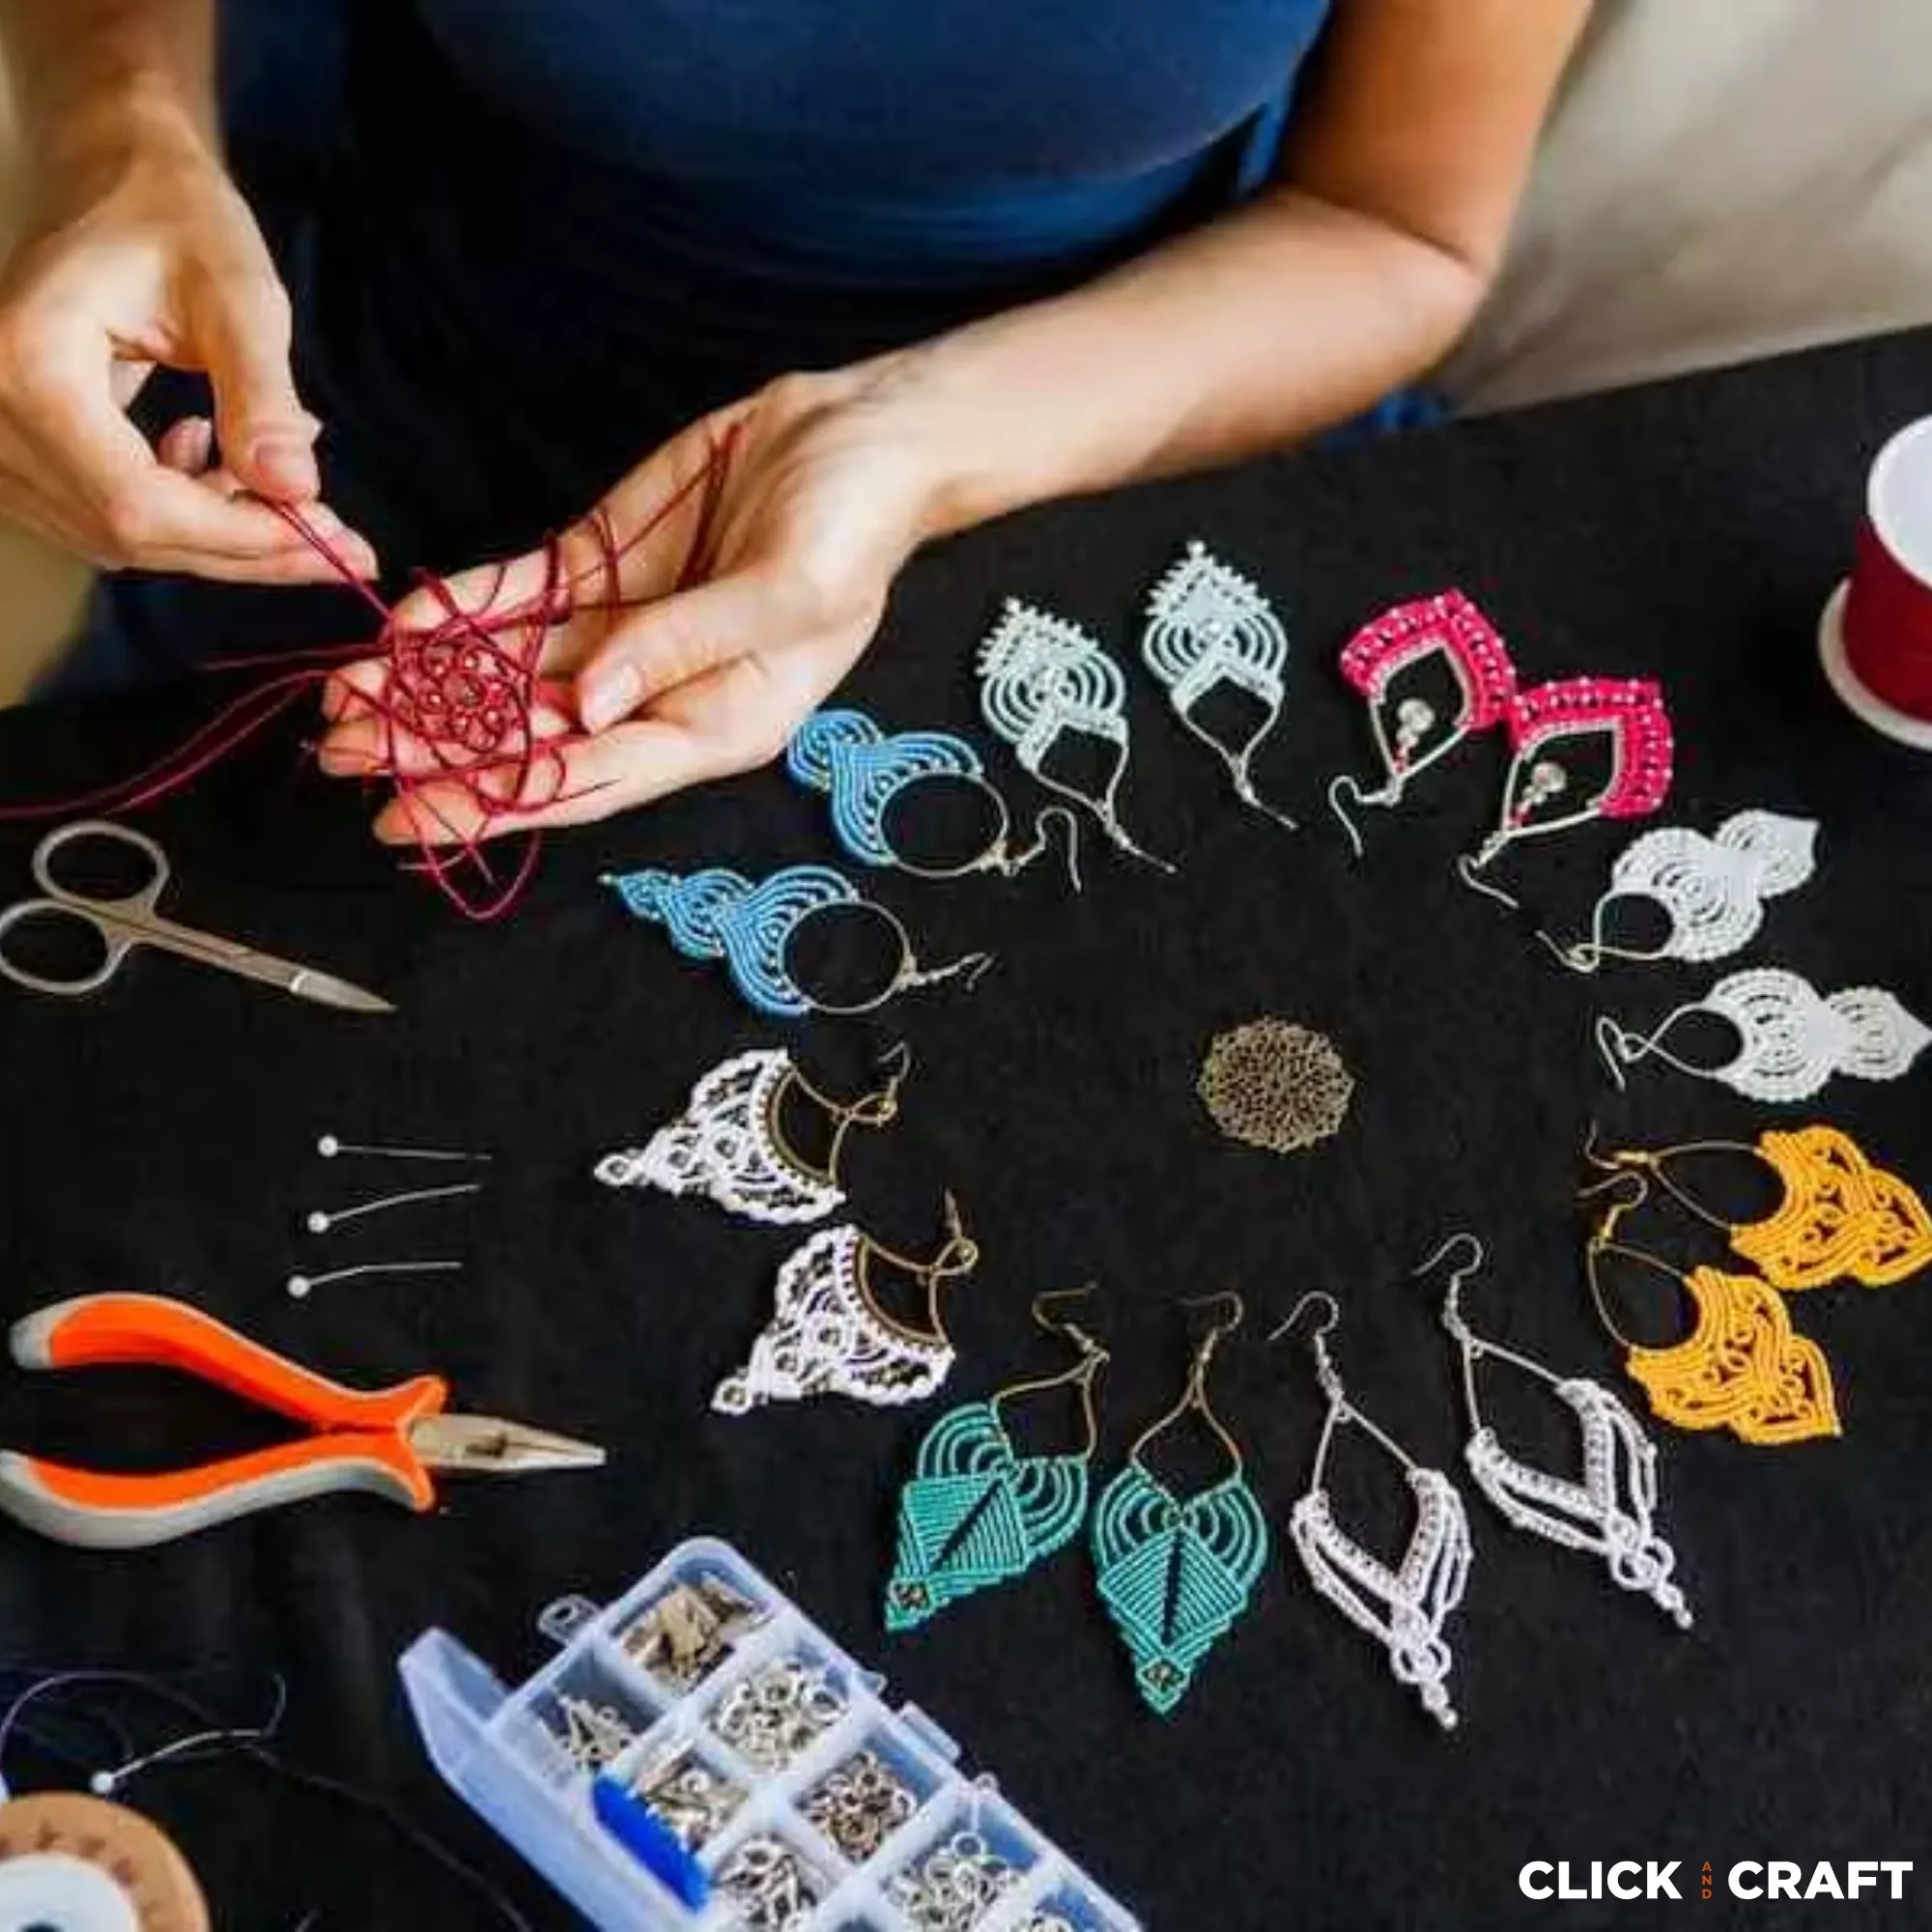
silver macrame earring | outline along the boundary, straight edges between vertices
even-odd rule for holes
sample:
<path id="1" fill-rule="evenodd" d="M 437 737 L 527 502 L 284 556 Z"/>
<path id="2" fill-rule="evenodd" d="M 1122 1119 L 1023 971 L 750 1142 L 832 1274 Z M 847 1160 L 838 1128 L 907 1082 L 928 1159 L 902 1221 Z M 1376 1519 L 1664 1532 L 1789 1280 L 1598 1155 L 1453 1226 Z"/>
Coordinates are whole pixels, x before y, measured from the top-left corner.
<path id="1" fill-rule="evenodd" d="M 1486 1260 L 1481 1242 L 1467 1233 L 1455 1235 L 1414 1272 L 1418 1278 L 1430 1275 L 1458 1248 L 1466 1248 L 1470 1260 L 1450 1273 L 1439 1320 L 1458 1347 L 1470 1432 L 1464 1457 L 1477 1487 L 1510 1524 L 1552 1544 L 1600 1558 L 1616 1587 L 1647 1596 L 1684 1630 L 1694 1621 L 1683 1590 L 1672 1578 L 1676 1559 L 1672 1547 L 1654 1527 L 1658 1502 L 1657 1451 L 1628 1408 L 1603 1384 L 1586 1378 L 1558 1377 L 1534 1359 L 1474 1332 L 1460 1306 L 1462 1284 L 1480 1270 Z M 1475 1370 L 1483 1360 L 1508 1365 L 1546 1384 L 1574 1415 L 1580 1433 L 1580 1476 L 1561 1476 L 1526 1464 L 1507 1453 L 1482 1412 Z"/>
<path id="2" fill-rule="evenodd" d="M 1305 1294 L 1269 1339 L 1275 1341 L 1296 1326 L 1303 1310 L 1313 1306 L 1321 1312 L 1308 1338 L 1327 1408 L 1307 1489 L 1290 1512 L 1290 1534 L 1313 1585 L 1353 1623 L 1384 1646 L 1394 1679 L 1415 1690 L 1422 1703 L 1445 1730 L 1458 1722 L 1447 1687 L 1454 1658 L 1442 1631 L 1463 1596 L 1472 1551 L 1464 1506 L 1455 1486 L 1443 1471 L 1419 1465 L 1399 1443 L 1353 1406 L 1347 1396 L 1325 1340 L 1341 1315 L 1333 1296 L 1317 1292 Z M 1354 1427 L 1402 1465 L 1416 1502 L 1416 1521 L 1403 1558 L 1393 1570 L 1336 1523 L 1324 1479 L 1335 1432 L 1346 1425 Z"/>
<path id="3" fill-rule="evenodd" d="M 964 1231 L 955 1202 L 946 1199 L 947 1239 L 932 1260 L 923 1263 L 896 1254 L 850 1224 L 815 1233 L 781 1265 L 773 1316 L 754 1341 L 744 1365 L 719 1382 L 711 1403 L 715 1411 L 736 1416 L 767 1404 L 838 1394 L 883 1407 L 923 1402 L 944 1383 L 956 1356 L 943 1321 L 942 1300 L 948 1284 L 970 1274 L 980 1264 L 980 1247 Z M 879 1302 L 872 1270 L 883 1263 L 920 1281 L 925 1293 L 923 1315 L 916 1322 L 894 1316 Z"/>
<path id="4" fill-rule="evenodd" d="M 1597 1043 L 1616 1086 L 1625 1086 L 1625 1069 L 1652 1057 L 1685 1073 L 1721 1082 L 1747 1097 L 1771 1103 L 1807 1099 L 1838 1073 L 1873 1081 L 1889 1081 L 1902 1076 L 1932 1039 L 1932 1032 L 1884 988 L 1855 987 L 1821 996 L 1802 976 L 1781 968 L 1751 968 L 1727 976 L 1699 1000 L 1678 1007 L 1647 1035 L 1636 1035 L 1606 1016 L 1597 1022 Z M 1662 1043 L 1674 1026 L 1692 1014 L 1708 1014 L 1728 1023 L 1738 1041 L 1730 1060 L 1700 1066 Z"/>
<path id="5" fill-rule="evenodd" d="M 1136 843 L 1120 819 L 1117 799 L 1128 766 L 1130 752 L 1123 674 L 1095 639 L 1074 624 L 1017 600 L 1009 600 L 998 623 L 982 642 L 978 659 L 982 715 L 992 729 L 1012 748 L 1020 764 L 1041 784 L 1085 808 L 1119 849 L 1171 873 L 1175 867 Z M 1084 737 L 1099 742 L 1111 753 L 1107 777 L 1097 791 L 1089 791 L 1049 774 L 1045 762 L 1065 739 Z"/>
<path id="6" fill-rule="evenodd" d="M 1613 863 L 1609 887 L 1595 902 L 1588 937 L 1566 945 L 1545 932 L 1538 935 L 1563 964 L 1579 973 L 1594 973 L 1605 960 L 1710 962 L 1735 954 L 1755 937 L 1763 923 L 1765 901 L 1797 890 L 1814 875 L 1817 822 L 1760 810 L 1736 812 L 1711 836 L 1674 826 L 1640 834 Z M 1605 931 L 1610 908 L 1619 900 L 1646 900 L 1659 909 L 1667 924 L 1663 937 L 1649 947 L 1611 942 Z"/>
<path id="7" fill-rule="evenodd" d="M 1260 796 L 1252 777 L 1251 760 L 1277 724 L 1284 701 L 1289 641 L 1272 605 L 1255 583 L 1221 562 L 1197 539 L 1153 587 L 1140 644 L 1144 664 L 1167 691 L 1172 708 L 1183 726 L 1221 756 L 1239 801 L 1293 831 L 1296 821 Z M 1262 706 L 1262 720 L 1246 737 L 1233 743 L 1214 734 L 1194 714 L 1208 693 L 1225 686 L 1242 694 Z"/>
<path id="8" fill-rule="evenodd" d="M 643 1148 L 619 1149 L 598 1162 L 594 1176 L 607 1185 L 654 1189 L 673 1195 L 701 1195 L 739 1216 L 775 1224 L 807 1223 L 830 1213 L 845 1200 L 838 1175 L 840 1155 L 852 1128 L 883 1129 L 897 1117 L 900 1090 L 912 1066 L 910 1050 L 901 1043 L 881 1059 L 882 1085 L 851 1101 L 838 1100 L 814 1087 L 784 1048 L 757 1049 L 735 1055 L 705 1073 L 696 1084 L 680 1116 L 658 1130 Z M 815 1160 L 799 1149 L 785 1123 L 788 1110 L 802 1105 L 817 1112 L 830 1126 L 824 1156 Z"/>

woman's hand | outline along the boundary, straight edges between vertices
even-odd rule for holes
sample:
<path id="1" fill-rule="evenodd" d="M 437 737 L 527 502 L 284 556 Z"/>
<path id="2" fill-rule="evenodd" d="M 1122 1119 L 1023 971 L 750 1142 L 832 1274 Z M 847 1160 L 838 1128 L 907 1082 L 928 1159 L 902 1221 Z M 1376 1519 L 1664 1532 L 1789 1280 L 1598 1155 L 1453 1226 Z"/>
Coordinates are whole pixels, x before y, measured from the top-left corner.
<path id="1" fill-rule="evenodd" d="M 316 421 L 301 408 L 291 374 L 289 302 L 251 213 L 199 132 L 183 118 L 129 114 L 113 128 L 39 157 L 37 197 L 27 231 L 0 275 L 0 514 L 99 564 L 265 582 L 322 582 L 331 571 L 274 512 L 242 492 L 310 505 L 306 514 L 357 569 L 375 574 L 370 547 L 317 503 Z M 153 449 L 128 417 L 126 410 L 156 363 L 209 374 L 216 419 L 186 418 L 171 426 Z"/>
<path id="2" fill-rule="evenodd" d="M 561 541 L 561 571 L 577 589 L 577 607 L 548 632 L 540 667 L 548 691 L 569 690 L 571 700 L 539 705 L 533 726 L 556 751 L 534 763 L 522 804 L 481 821 L 473 795 L 459 784 L 433 784 L 391 801 L 377 821 L 378 836 L 391 842 L 438 841 L 595 819 L 700 781 L 743 771 L 777 758 L 792 731 L 841 679 L 872 639 L 897 568 L 932 528 L 941 469 L 913 357 L 890 357 L 837 374 L 784 377 L 748 401 L 696 423 L 636 469 Z M 326 700 L 332 724 L 320 751 L 324 769 L 344 776 L 431 769 L 426 753 L 360 699 L 383 690 L 385 667 L 374 659 L 342 674 Z M 541 552 L 467 572 L 439 588 L 459 607 L 486 618 L 541 597 L 551 557 Z M 430 628 L 446 614 L 436 591 L 418 591 L 395 612 L 402 628 Z M 611 583 L 605 543 L 619 554 Z"/>

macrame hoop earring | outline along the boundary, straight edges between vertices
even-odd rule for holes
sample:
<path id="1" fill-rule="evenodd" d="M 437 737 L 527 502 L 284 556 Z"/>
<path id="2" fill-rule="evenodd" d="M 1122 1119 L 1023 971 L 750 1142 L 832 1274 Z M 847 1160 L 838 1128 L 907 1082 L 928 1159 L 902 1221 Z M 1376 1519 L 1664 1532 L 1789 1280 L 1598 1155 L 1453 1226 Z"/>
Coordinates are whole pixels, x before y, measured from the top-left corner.
<path id="1" fill-rule="evenodd" d="M 1079 892 L 1078 821 L 1066 807 L 1049 806 L 1037 813 L 1031 844 L 1015 850 L 1011 810 L 1004 794 L 986 778 L 980 756 L 967 741 L 952 733 L 931 731 L 887 734 L 863 712 L 827 707 L 807 720 L 787 745 L 786 767 L 793 779 L 829 796 L 835 832 L 847 854 L 869 866 L 895 868 L 928 881 L 946 881 L 986 871 L 1012 878 L 1047 853 L 1049 824 L 1064 827 L 1065 860 L 1070 883 Z M 991 804 L 993 822 L 987 838 L 978 849 L 952 864 L 937 865 L 910 856 L 894 841 L 889 816 L 922 782 L 963 782 Z"/>
<path id="2" fill-rule="evenodd" d="M 1750 1098 L 1774 1103 L 1807 1099 L 1838 1073 L 1878 1082 L 1899 1078 L 1932 1040 L 1932 1032 L 1883 988 L 1853 987 L 1823 997 L 1802 977 L 1782 968 L 1751 968 L 1727 976 L 1699 1000 L 1678 1006 L 1647 1035 L 1636 1035 L 1605 1016 L 1596 1022 L 1598 1051 L 1619 1089 L 1625 1086 L 1624 1069 L 1652 1058 L 1688 1074 L 1719 1081 Z M 1711 1067 L 1685 1060 L 1662 1043 L 1673 1026 L 1694 1013 L 1710 1014 L 1728 1023 L 1739 1041 L 1732 1059 Z"/>
<path id="3" fill-rule="evenodd" d="M 1849 1135 L 1822 1123 L 1794 1130 L 1766 1129 L 1755 1145 L 1719 1139 L 1686 1142 L 1657 1150 L 1624 1149 L 1599 1153 L 1594 1124 L 1584 1150 L 1587 1161 L 1606 1173 L 1634 1172 L 1648 1178 L 1695 1219 L 1726 1236 L 1734 1251 L 1755 1264 L 1771 1286 L 1787 1293 L 1807 1291 L 1849 1278 L 1870 1288 L 1900 1283 L 1932 1263 L 1932 1211 L 1910 1184 L 1874 1164 Z M 1773 1212 L 1747 1224 L 1726 1221 L 1671 1174 L 1669 1163 L 1684 1156 L 1721 1153 L 1742 1155 L 1770 1170 L 1782 1190 Z"/>
<path id="4" fill-rule="evenodd" d="M 1440 1314 L 1441 1324 L 1457 1346 L 1469 1430 L 1464 1460 L 1479 1490 L 1511 1525 L 1555 1545 L 1600 1558 L 1617 1588 L 1647 1596 L 1684 1630 L 1694 1621 L 1683 1590 L 1672 1578 L 1676 1561 L 1672 1546 L 1654 1529 L 1658 1501 L 1657 1452 L 1626 1406 L 1600 1382 L 1556 1375 L 1533 1358 L 1479 1334 L 1469 1325 L 1461 1304 L 1462 1285 L 1486 1264 L 1482 1242 L 1463 1233 L 1453 1236 L 1414 1271 L 1417 1279 L 1429 1276 L 1460 1248 L 1467 1248 L 1468 1263 L 1450 1271 Z M 1580 1435 L 1579 1477 L 1564 1477 L 1524 1463 L 1505 1451 L 1482 1412 L 1475 1369 L 1482 1360 L 1510 1366 L 1547 1386 L 1574 1416 Z"/>
<path id="5" fill-rule="evenodd" d="M 702 1194 L 729 1211 L 773 1224 L 810 1223 L 836 1208 L 845 1199 L 839 1177 L 840 1158 L 854 1128 L 881 1129 L 897 1118 L 900 1091 L 913 1066 L 911 1049 L 901 1041 L 879 1060 L 884 1084 L 849 1102 L 825 1094 L 810 1080 L 784 1048 L 756 1049 L 729 1058 L 698 1079 L 679 1116 L 655 1133 L 645 1147 L 620 1149 L 598 1161 L 594 1176 L 607 1185 L 653 1188 L 673 1195 Z M 832 1124 L 823 1159 L 813 1160 L 798 1149 L 784 1126 L 784 1105 L 794 1094 L 808 1099 Z"/>
<path id="6" fill-rule="evenodd" d="M 1319 1291 L 1304 1294 L 1268 1339 L 1274 1342 L 1293 1329 L 1307 1307 L 1321 1311 L 1309 1338 L 1318 1382 L 1328 1405 L 1306 1490 L 1291 1511 L 1290 1533 L 1312 1584 L 1354 1625 L 1383 1645 L 1395 1681 L 1415 1690 L 1424 1707 L 1446 1731 L 1458 1722 L 1447 1687 L 1454 1660 L 1442 1629 L 1462 1600 L 1473 1552 L 1461 1494 L 1443 1472 L 1419 1465 L 1398 1442 L 1349 1401 L 1325 1339 L 1341 1320 L 1334 1297 Z M 1418 1516 L 1403 1557 L 1393 1569 L 1339 1527 L 1324 1481 L 1327 1460 L 1338 1429 L 1352 1425 L 1401 1465 L 1414 1496 Z"/>
<path id="7" fill-rule="evenodd" d="M 1163 1717 L 1176 1709 L 1205 1656 L 1243 1613 L 1267 1558 L 1270 1541 L 1266 1518 L 1246 1480 L 1241 1450 L 1211 1406 L 1206 1381 L 1219 1343 L 1240 1325 L 1244 1311 L 1239 1295 L 1209 1297 L 1225 1309 L 1196 1349 L 1182 1394 L 1175 1406 L 1142 1432 L 1094 1508 L 1092 1537 L 1098 1593 L 1133 1662 L 1136 1686 L 1146 1705 Z M 1155 1439 L 1190 1414 L 1198 1416 L 1230 1459 L 1228 1474 L 1183 1500 L 1149 1469 L 1144 1456 Z"/>
<path id="8" fill-rule="evenodd" d="M 1284 701 L 1289 641 L 1276 611 L 1256 584 L 1215 558 L 1200 540 L 1192 540 L 1183 555 L 1156 583 L 1149 599 L 1140 653 L 1148 668 L 1167 691 L 1173 712 L 1186 730 L 1221 757 L 1238 800 L 1292 831 L 1296 821 L 1260 796 L 1251 774 L 1252 757 L 1277 725 Z M 1225 684 L 1261 703 L 1265 715 L 1253 732 L 1239 742 L 1223 741 L 1195 717 L 1195 709 L 1211 691 Z"/>
<path id="9" fill-rule="evenodd" d="M 1760 810 L 1735 813 L 1711 837 L 1680 827 L 1660 828 L 1639 836 L 1615 861 L 1608 889 L 1594 902 L 1588 937 L 1567 944 L 1541 930 L 1537 935 L 1563 966 L 1580 974 L 1595 973 L 1605 959 L 1642 963 L 1668 959 L 1704 963 L 1732 955 L 1750 942 L 1763 924 L 1765 901 L 1797 890 L 1814 874 L 1817 823 Z M 1666 935 L 1654 947 L 1638 947 L 1610 942 L 1604 929 L 1611 906 L 1633 898 L 1655 904 L 1667 922 Z"/>
<path id="10" fill-rule="evenodd" d="M 1342 677 L 1367 701 L 1370 728 L 1381 770 L 1381 783 L 1367 792 L 1351 774 L 1340 774 L 1329 783 L 1328 802 L 1357 859 L 1364 856 L 1364 843 L 1349 807 L 1385 809 L 1399 805 L 1411 781 L 1473 735 L 1499 723 L 1516 689 L 1516 670 L 1500 637 L 1476 606 L 1461 592 L 1453 590 L 1392 609 L 1357 632 L 1340 655 Z M 1397 700 L 1391 718 L 1388 702 L 1390 685 L 1405 669 L 1438 659 L 1454 678 L 1458 711 L 1443 730 L 1435 707 L 1417 693 Z"/>
<path id="11" fill-rule="evenodd" d="M 1649 680 L 1581 677 L 1539 686 L 1511 698 L 1504 717 L 1512 751 L 1497 825 L 1475 853 L 1458 860 L 1459 877 L 1473 891 L 1516 909 L 1518 899 L 1481 875 L 1511 845 L 1605 818 L 1645 817 L 1659 809 L 1669 792 L 1673 770 L 1673 733 L 1661 687 Z M 1560 754 L 1567 744 L 1593 739 L 1605 740 L 1612 757 L 1609 777 L 1586 802 L 1567 811 L 1539 818 L 1540 808 L 1569 791 L 1575 780 Z"/>
<path id="12" fill-rule="evenodd" d="M 1691 1433 L 1724 1429 L 1747 1443 L 1772 1447 L 1842 1432 L 1829 1362 L 1817 1344 L 1794 1332 L 1783 1299 L 1762 1280 L 1700 1266 L 1686 1273 L 1660 1258 L 1616 1238 L 1621 1220 L 1649 1199 L 1645 1176 L 1627 1169 L 1582 1191 L 1584 1200 L 1613 1190 L 1627 1180 L 1636 1191 L 1607 1203 L 1586 1244 L 1583 1271 L 1599 1322 L 1626 1352 L 1625 1370 L 1645 1391 L 1657 1417 Z M 1610 1312 L 1602 1285 L 1602 1263 L 1613 1257 L 1636 1264 L 1673 1282 L 1694 1311 L 1691 1329 L 1679 1343 L 1657 1350 L 1627 1336 Z"/>
<path id="13" fill-rule="evenodd" d="M 1037 1297 L 1031 1312 L 1037 1326 L 1076 1349 L 1075 1362 L 1058 1374 L 1011 1381 L 985 1400 L 953 1408 L 933 1427 L 921 1445 L 914 1474 L 899 1493 L 895 1565 L 886 1590 L 885 1620 L 889 1631 L 912 1629 L 963 1597 L 1017 1578 L 1071 1542 L 1088 1514 L 1091 1463 L 1099 1438 L 1095 1386 L 1111 1356 L 1108 1350 L 1072 1321 L 1046 1313 L 1054 1303 L 1092 1295 L 1091 1287 Z M 1070 1388 L 1078 1395 L 1084 1435 L 1078 1450 L 1049 1456 L 1021 1454 L 1004 1421 L 1003 1407 L 1024 1398 Z"/>
<path id="14" fill-rule="evenodd" d="M 978 659 L 982 715 L 1037 782 L 1088 810 L 1117 848 L 1170 874 L 1175 866 L 1137 844 L 1119 816 L 1118 796 L 1131 761 L 1124 681 L 1117 665 L 1092 637 L 1071 623 L 1017 600 L 1009 600 L 998 623 L 980 645 Z M 1087 792 L 1048 774 L 1044 764 L 1055 745 L 1067 733 L 1098 738 L 1117 753 L 1102 790 Z"/>
<path id="15" fill-rule="evenodd" d="M 956 1202 L 950 1193 L 945 1198 L 947 1239 L 931 1260 L 923 1262 L 900 1254 L 848 1224 L 811 1236 L 780 1268 L 772 1318 L 754 1341 L 746 1363 L 719 1383 L 712 1400 L 713 1409 L 735 1417 L 766 1404 L 838 1393 L 875 1406 L 895 1407 L 925 1400 L 945 1381 L 956 1357 L 941 1311 L 949 1284 L 973 1273 L 981 1259 L 978 1244 L 965 1232 Z M 924 1284 L 923 1326 L 912 1326 L 881 1306 L 869 1277 L 876 1261 L 888 1263 Z"/>
<path id="16" fill-rule="evenodd" d="M 963 980 L 970 988 L 992 963 L 992 954 L 977 951 L 939 968 L 922 967 L 905 924 L 889 908 L 862 895 L 842 874 L 826 867 L 797 866 L 773 873 L 757 884 L 722 867 L 680 876 L 655 867 L 600 880 L 617 892 L 634 917 L 665 925 L 676 949 L 690 958 L 723 958 L 741 995 L 756 1009 L 779 1017 L 799 1017 L 813 1011 L 832 1016 L 856 1016 L 874 1011 L 904 991 Z M 790 946 L 810 919 L 847 910 L 860 910 L 880 920 L 895 937 L 898 962 L 885 987 L 862 1000 L 840 1003 L 812 994 L 799 983 L 789 964 Z"/>

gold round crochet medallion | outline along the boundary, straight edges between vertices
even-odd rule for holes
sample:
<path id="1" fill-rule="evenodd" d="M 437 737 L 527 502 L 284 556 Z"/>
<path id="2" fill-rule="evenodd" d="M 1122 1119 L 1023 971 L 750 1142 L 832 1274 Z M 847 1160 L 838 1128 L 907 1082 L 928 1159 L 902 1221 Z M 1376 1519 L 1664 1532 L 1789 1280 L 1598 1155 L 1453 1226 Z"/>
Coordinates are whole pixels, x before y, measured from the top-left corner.
<path id="1" fill-rule="evenodd" d="M 1211 1118 L 1229 1138 L 1281 1154 L 1301 1151 L 1334 1135 L 1345 1122 L 1355 1081 L 1330 1038 L 1319 1032 L 1277 1018 L 1263 1018 L 1216 1036 L 1203 1064 L 1197 1090 Z"/>

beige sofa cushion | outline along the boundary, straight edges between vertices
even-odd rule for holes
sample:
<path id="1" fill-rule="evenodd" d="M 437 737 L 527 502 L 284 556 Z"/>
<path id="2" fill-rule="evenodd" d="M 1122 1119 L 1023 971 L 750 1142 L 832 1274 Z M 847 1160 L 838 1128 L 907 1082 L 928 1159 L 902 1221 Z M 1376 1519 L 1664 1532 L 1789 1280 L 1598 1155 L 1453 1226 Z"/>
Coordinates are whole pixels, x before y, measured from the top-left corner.
<path id="1" fill-rule="evenodd" d="M 1932 0 L 1598 0 L 1598 14 L 1555 118 L 1501 286 L 1446 374 L 1451 389 L 1472 408 L 1500 407 L 1932 320 Z"/>

